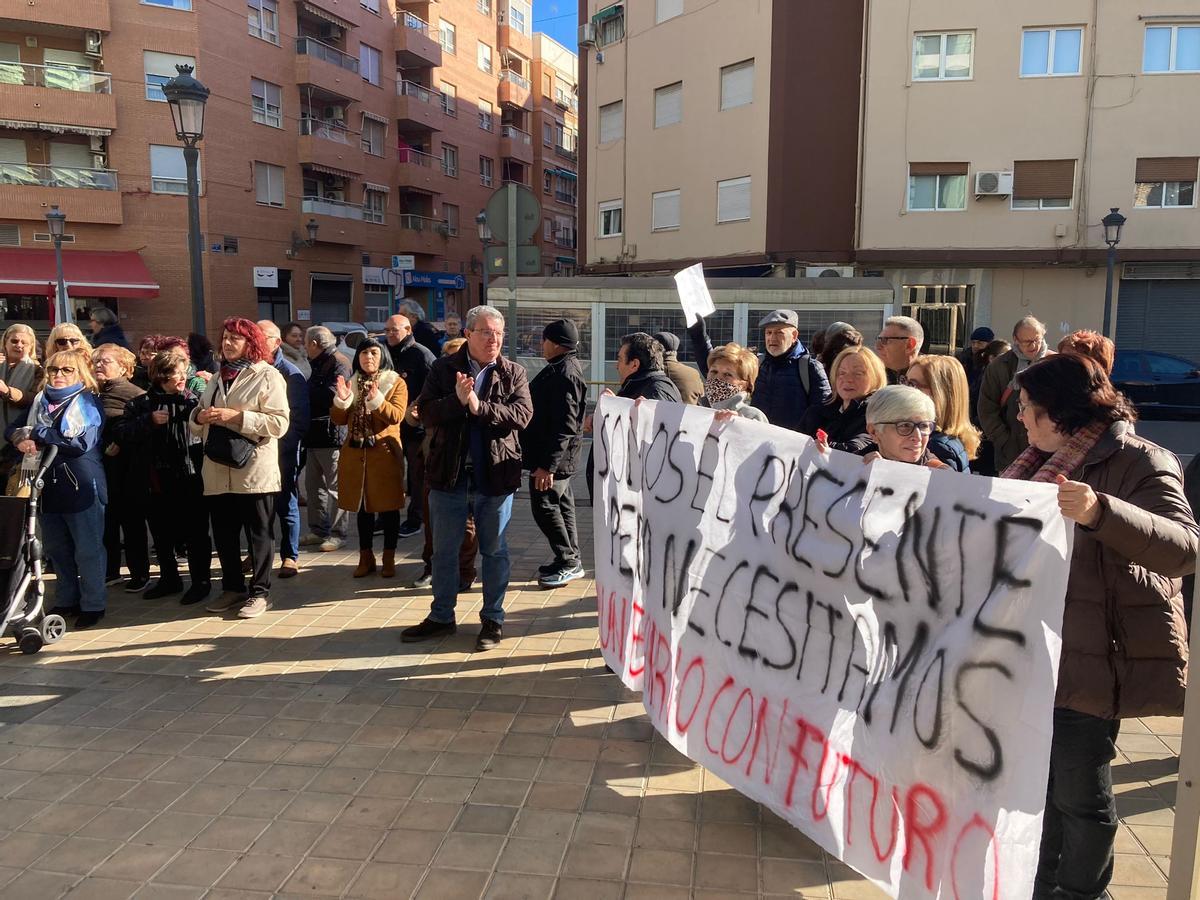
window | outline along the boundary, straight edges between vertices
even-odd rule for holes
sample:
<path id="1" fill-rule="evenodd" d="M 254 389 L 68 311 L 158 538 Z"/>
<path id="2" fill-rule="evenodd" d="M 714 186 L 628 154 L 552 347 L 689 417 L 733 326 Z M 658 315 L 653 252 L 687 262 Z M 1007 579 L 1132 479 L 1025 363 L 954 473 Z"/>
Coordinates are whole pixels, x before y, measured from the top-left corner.
<path id="1" fill-rule="evenodd" d="M 281 90 L 280 86 L 252 77 L 251 82 L 252 106 L 252 120 L 257 123 L 267 125 L 278 128 L 282 128 L 281 97 Z"/>
<path id="2" fill-rule="evenodd" d="M 1196 366 L 1188 360 L 1154 352 L 1146 352 L 1145 360 L 1151 375 L 1181 377 L 1191 377 L 1196 370 Z"/>
<path id="3" fill-rule="evenodd" d="M 599 206 L 599 217 L 600 221 L 598 237 L 602 238 L 618 236 L 622 235 L 623 219 L 623 200 L 601 202 Z"/>
<path id="4" fill-rule="evenodd" d="M 360 0 L 360 6 L 372 13 L 379 15 L 379 0 Z"/>
<path id="5" fill-rule="evenodd" d="M 452 54 L 456 54 L 456 29 L 454 24 L 443 20 L 439 19 L 439 41 L 444 51 Z"/>
<path id="6" fill-rule="evenodd" d="M 143 4 L 167 7 L 187 11 L 192 9 L 192 4 L 191 0 L 141 0 Z"/>
<path id="7" fill-rule="evenodd" d="M 553 76 L 549 73 L 544 73 L 542 86 L 543 92 L 543 96 L 549 98 L 553 96 Z"/>
<path id="8" fill-rule="evenodd" d="M 1075 160 L 1036 160 L 1032 161 L 1017 161 L 1014 165 L 1014 182 L 1011 206 L 1015 210 L 1070 209 L 1074 187 Z"/>
<path id="9" fill-rule="evenodd" d="M 225 235 L 223 238 L 223 252 L 226 254 L 231 254 L 236 255 L 239 251 L 239 238 L 235 236 Z"/>
<path id="10" fill-rule="evenodd" d="M 723 67 L 720 71 L 720 109 L 724 110 L 751 104 L 753 99 L 754 60 L 752 59 Z"/>
<path id="11" fill-rule="evenodd" d="M 477 9 L 479 13 L 489 17 L 491 16 L 491 0 L 477 0 Z"/>
<path id="12" fill-rule="evenodd" d="M 365 44 L 360 44 L 359 60 L 360 64 L 360 72 L 362 79 L 376 86 L 380 86 L 381 52 L 377 49 Z"/>
<path id="13" fill-rule="evenodd" d="M 660 23 L 683 14 L 683 0 L 656 0 L 656 24 Z"/>
<path id="14" fill-rule="evenodd" d="M 386 192 L 368 188 L 364 190 L 363 199 L 363 211 L 365 221 L 376 224 L 386 224 L 386 206 L 387 196 Z"/>
<path id="15" fill-rule="evenodd" d="M 479 127 L 484 130 L 489 132 L 493 131 L 494 125 L 494 108 L 490 101 L 480 98 L 478 102 Z"/>
<path id="16" fill-rule="evenodd" d="M 660 128 L 679 123 L 682 116 L 682 81 L 655 89 L 654 104 L 655 128 Z"/>
<path id="17" fill-rule="evenodd" d="M 680 190 L 675 190 L 652 193 L 652 231 L 674 230 L 680 228 Z"/>
<path id="18" fill-rule="evenodd" d="M 385 154 L 385 145 L 386 125 L 363 114 L 362 124 L 361 147 L 366 152 L 374 156 L 381 157 Z"/>
<path id="19" fill-rule="evenodd" d="M 955 33 L 917 34 L 914 39 L 913 64 L 913 80 L 959 80 L 972 78 L 973 68 L 973 32 Z"/>
<path id="20" fill-rule="evenodd" d="M 194 66 L 195 62 L 194 58 L 150 51 L 144 51 L 144 65 L 146 92 L 146 99 L 156 101 L 167 101 L 161 90 L 163 85 L 177 74 L 175 66 L 184 64 Z"/>
<path id="21" fill-rule="evenodd" d="M 1082 28 L 1056 28 L 1052 29 L 1028 29 L 1023 32 L 1020 74 L 1024 77 L 1066 76 L 1079 75 L 1081 71 Z"/>
<path id="22" fill-rule="evenodd" d="M 717 222 L 722 223 L 749 220 L 751 216 L 751 176 L 737 178 L 717 182 Z"/>
<path id="23" fill-rule="evenodd" d="M 151 189 L 153 193 L 187 194 L 186 166 L 184 162 L 182 146 L 150 145 L 151 177 Z M 200 172 L 198 167 L 197 175 L 199 180 Z"/>
<path id="24" fill-rule="evenodd" d="M 623 101 L 616 101 L 599 107 L 600 119 L 599 143 L 603 144 L 618 140 L 624 137 L 623 124 Z"/>
<path id="25" fill-rule="evenodd" d="M 617 3 L 600 10 L 592 20 L 597 30 L 597 41 L 599 48 L 623 40 L 625 35 L 623 4 Z"/>
<path id="26" fill-rule="evenodd" d="M 1200 25 L 1194 26 L 1172 25 L 1168 26 L 1148 26 L 1145 31 L 1143 69 L 1144 73 L 1200 72 Z"/>
<path id="27" fill-rule="evenodd" d="M 553 146 L 554 138 L 554 123 L 548 121 L 543 123 L 543 142 L 544 146 Z"/>
<path id="28" fill-rule="evenodd" d="M 457 117 L 457 90 L 455 85 L 445 82 L 441 82 L 440 87 L 442 98 L 442 104 L 444 113 L 451 117 Z"/>
<path id="29" fill-rule="evenodd" d="M 968 167 L 966 163 L 910 163 L 908 208 L 912 211 L 939 211 L 962 210 L 966 209 Z"/>
<path id="30" fill-rule="evenodd" d="M 458 174 L 458 150 L 456 146 L 446 144 L 442 144 L 442 167 L 445 174 L 456 178 Z"/>
<path id="31" fill-rule="evenodd" d="M 1195 190 L 1199 159 L 1195 157 L 1170 157 L 1166 158 L 1141 158 L 1137 160 L 1135 178 L 1136 182 L 1135 207 L 1150 208 L 1195 207 Z"/>
<path id="32" fill-rule="evenodd" d="M 531 35 L 531 13 L 529 4 L 521 0 L 510 0 L 509 5 L 509 24 L 519 32 L 526 35 Z"/>
<path id="33" fill-rule="evenodd" d="M 477 42 L 477 62 L 479 69 L 489 74 L 493 72 L 492 53 L 492 47 L 482 42 Z"/>
<path id="34" fill-rule="evenodd" d="M 494 175 L 494 159 L 480 155 L 479 159 L 480 181 L 483 186 L 492 186 Z"/>
<path id="35" fill-rule="evenodd" d="M 544 219 L 543 238 L 545 241 L 549 241 L 553 240 L 554 234 L 554 220 L 547 218 Z"/>
<path id="36" fill-rule="evenodd" d="M 554 177 L 552 172 L 548 169 L 543 171 L 543 190 L 544 194 L 551 194 L 553 191 L 553 183 Z"/>
<path id="37" fill-rule="evenodd" d="M 279 38 L 278 9 L 276 0 L 248 0 L 248 33 L 252 36 L 279 45 Z"/>
<path id="38" fill-rule="evenodd" d="M 446 203 L 443 203 L 443 210 L 447 223 L 449 236 L 457 236 L 459 233 L 460 219 L 460 210 L 458 206 Z"/>
<path id="39" fill-rule="evenodd" d="M 284 185 L 285 171 L 283 167 L 257 161 L 253 164 L 256 198 L 256 203 L 263 205 L 282 208 L 284 204 Z"/>

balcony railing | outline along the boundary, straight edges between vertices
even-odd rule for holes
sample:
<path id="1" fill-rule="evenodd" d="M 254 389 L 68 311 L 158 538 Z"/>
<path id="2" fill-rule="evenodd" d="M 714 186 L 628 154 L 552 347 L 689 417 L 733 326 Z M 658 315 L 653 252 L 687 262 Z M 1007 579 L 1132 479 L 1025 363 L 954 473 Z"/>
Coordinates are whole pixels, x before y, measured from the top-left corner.
<path id="1" fill-rule="evenodd" d="M 298 54 L 305 55 L 321 59 L 354 73 L 359 73 L 359 60 L 317 40 L 305 37 L 296 39 L 296 50 Z"/>
<path id="2" fill-rule="evenodd" d="M 511 125 L 502 125 L 501 130 L 501 137 L 511 139 L 520 143 L 531 144 L 531 135 L 524 131 Z"/>
<path id="3" fill-rule="evenodd" d="M 516 85 L 528 91 L 531 86 L 529 80 L 517 72 L 509 69 L 502 69 L 499 78 L 502 81 L 507 81 Z"/>
<path id="4" fill-rule="evenodd" d="M 444 96 L 441 92 L 415 82 L 404 80 L 396 80 L 398 95 L 413 97 L 422 103 L 444 103 Z"/>
<path id="5" fill-rule="evenodd" d="M 554 192 L 554 196 L 557 201 L 574 205 L 576 201 L 576 195 L 572 193 L 562 191 L 556 189 Z"/>
<path id="6" fill-rule="evenodd" d="M 578 99 L 573 93 L 556 88 L 555 95 L 555 100 L 556 104 L 564 108 L 568 108 L 574 110 L 578 110 Z"/>
<path id="7" fill-rule="evenodd" d="M 561 144 L 556 143 L 554 149 L 557 154 L 566 158 L 573 160 L 577 159 L 577 152 L 574 148 L 569 148 Z"/>
<path id="8" fill-rule="evenodd" d="M 554 241 L 556 246 L 566 249 L 575 249 L 575 239 L 573 234 L 557 234 Z"/>
<path id="9" fill-rule="evenodd" d="M 311 196 L 302 197 L 302 213 L 320 214 L 340 218 L 356 220 L 364 220 L 364 211 L 361 205 L 347 202 Z"/>
<path id="10" fill-rule="evenodd" d="M 0 84 L 40 87 L 86 93 L 111 94 L 111 75 L 84 68 L 61 65 L 38 65 L 6 62 L 0 64 Z"/>
<path id="11" fill-rule="evenodd" d="M 436 165 L 441 165 L 442 159 L 420 151 L 410 148 L 398 148 L 398 155 L 399 161 L 403 164 L 413 164 L 428 168 L 432 168 Z"/>
<path id="12" fill-rule="evenodd" d="M 438 37 L 429 24 L 419 17 L 407 11 L 397 11 L 396 16 L 398 24 L 417 31 L 433 40 L 438 40 Z"/>
<path id="13" fill-rule="evenodd" d="M 111 191 L 118 190 L 116 170 L 84 168 L 39 164 L 21 164 L 0 162 L 0 184 L 9 184 Z"/>
<path id="14" fill-rule="evenodd" d="M 311 117 L 302 117 L 299 121 L 299 135 L 304 136 L 312 136 L 350 146 L 355 142 L 356 133 L 349 130 L 341 122 L 329 121 Z"/>
<path id="15" fill-rule="evenodd" d="M 403 229 L 418 231 L 437 231 L 444 234 L 450 234 L 449 224 L 447 220 L 409 214 L 403 214 L 398 217 L 400 226 Z"/>

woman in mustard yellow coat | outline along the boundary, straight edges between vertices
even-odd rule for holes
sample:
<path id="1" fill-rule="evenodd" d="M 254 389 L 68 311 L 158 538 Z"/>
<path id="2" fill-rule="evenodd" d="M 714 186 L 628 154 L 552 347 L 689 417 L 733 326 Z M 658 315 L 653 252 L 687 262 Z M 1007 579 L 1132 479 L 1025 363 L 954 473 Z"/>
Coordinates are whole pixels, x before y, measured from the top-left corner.
<path id="1" fill-rule="evenodd" d="M 393 577 L 401 511 L 405 502 L 405 459 L 401 441 L 400 428 L 408 403 L 406 384 L 392 368 L 390 352 L 371 338 L 358 344 L 353 362 L 353 375 L 349 383 L 339 376 L 330 417 L 335 424 L 347 427 L 347 437 L 340 454 L 338 469 L 340 508 L 357 514 L 360 558 L 352 577 L 361 578 L 376 571 L 373 538 L 377 515 L 381 518 L 384 534 L 384 548 L 381 577 Z"/>

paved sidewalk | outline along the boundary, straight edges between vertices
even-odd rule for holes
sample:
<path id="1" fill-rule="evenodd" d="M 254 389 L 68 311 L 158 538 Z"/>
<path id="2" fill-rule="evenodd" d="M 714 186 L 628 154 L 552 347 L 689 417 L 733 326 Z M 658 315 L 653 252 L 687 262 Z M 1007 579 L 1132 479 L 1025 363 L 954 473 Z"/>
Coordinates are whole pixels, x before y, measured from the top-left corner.
<path id="1" fill-rule="evenodd" d="M 304 554 L 302 576 L 275 585 L 275 609 L 256 621 L 242 621 L 113 592 L 105 622 L 28 658 L 6 642 L 0 664 L 0 896 L 16 898 L 195 898 L 306 897 L 423 898 L 642 898 L 774 896 L 867 899 L 882 896 L 774 816 L 678 754 L 655 735 L 633 697 L 602 667 L 590 579 L 547 593 L 528 580 L 547 556 L 523 495 L 517 498 L 510 542 L 515 559 L 505 643 L 491 654 L 472 654 L 481 599 L 477 587 L 460 607 L 461 632 L 437 645 L 401 645 L 398 628 L 419 621 L 428 609 L 428 591 L 401 588 L 420 566 L 406 562 L 396 580 L 349 578 L 357 550 Z M 1126 722 L 1114 771 L 1123 822 L 1117 844 L 1116 900 L 1165 897 L 1181 720 Z M 587 541 L 590 546 L 590 508 L 581 505 Z M 400 545 L 419 554 L 419 537 Z"/>

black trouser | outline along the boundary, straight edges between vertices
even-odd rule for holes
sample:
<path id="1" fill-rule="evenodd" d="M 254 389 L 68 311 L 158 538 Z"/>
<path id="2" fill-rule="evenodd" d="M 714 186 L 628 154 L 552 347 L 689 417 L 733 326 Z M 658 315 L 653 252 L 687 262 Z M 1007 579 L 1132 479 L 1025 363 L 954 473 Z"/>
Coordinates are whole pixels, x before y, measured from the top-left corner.
<path id="1" fill-rule="evenodd" d="M 373 537 L 375 529 L 376 517 L 381 521 L 384 537 L 384 549 L 394 551 L 398 543 L 398 534 L 400 523 L 400 514 L 398 510 L 375 513 L 363 511 L 358 512 L 356 521 L 359 537 L 359 544 L 360 550 L 369 551 L 373 549 Z"/>
<path id="2" fill-rule="evenodd" d="M 425 460 L 423 451 L 424 429 L 411 426 L 406 423 L 401 424 L 401 438 L 406 460 L 406 483 L 409 502 L 405 520 L 409 523 L 420 523 L 424 520 L 423 505 L 425 474 Z"/>
<path id="3" fill-rule="evenodd" d="M 1113 874 L 1115 837 L 1118 823 L 1112 784 L 1110 763 L 1115 757 L 1120 721 L 1104 719 L 1067 709 L 1055 708 L 1054 713 L 1049 779 L 1039 862 L 1034 893 L 1035 900 L 1096 900 L 1103 897 Z"/>
<path id="4" fill-rule="evenodd" d="M 556 564 L 573 568 L 580 563 L 579 542 L 577 532 L 574 497 L 571 489 L 570 476 L 554 478 L 550 489 L 545 491 L 535 490 L 532 475 L 530 481 L 531 508 L 534 520 L 547 539 L 554 554 Z"/>
<path id="5" fill-rule="evenodd" d="M 164 481 L 160 492 L 151 494 L 148 509 L 149 522 L 160 572 L 160 581 L 170 584 L 179 583 L 180 577 L 175 549 L 182 544 L 186 545 L 189 573 L 193 585 L 211 583 L 211 546 L 208 516 L 202 512 L 205 508 L 202 483 L 198 475 L 178 480 Z"/>
<path id="6" fill-rule="evenodd" d="M 246 590 L 246 579 L 242 571 L 241 538 L 243 531 L 247 534 L 253 571 L 248 592 L 248 597 L 267 596 L 270 588 L 270 577 L 274 548 L 274 516 L 275 494 L 242 494 L 228 493 L 209 496 L 208 500 L 212 524 L 212 532 L 221 568 L 223 590 L 241 592 Z"/>
<path id="7" fill-rule="evenodd" d="M 123 546 L 126 564 L 131 579 L 140 580 L 148 578 L 150 565 L 147 535 L 147 516 L 144 475 L 129 477 L 125 471 L 112 465 L 105 465 L 107 483 L 108 501 L 105 511 L 104 545 L 107 552 L 107 576 L 116 578 L 120 573 Z"/>

